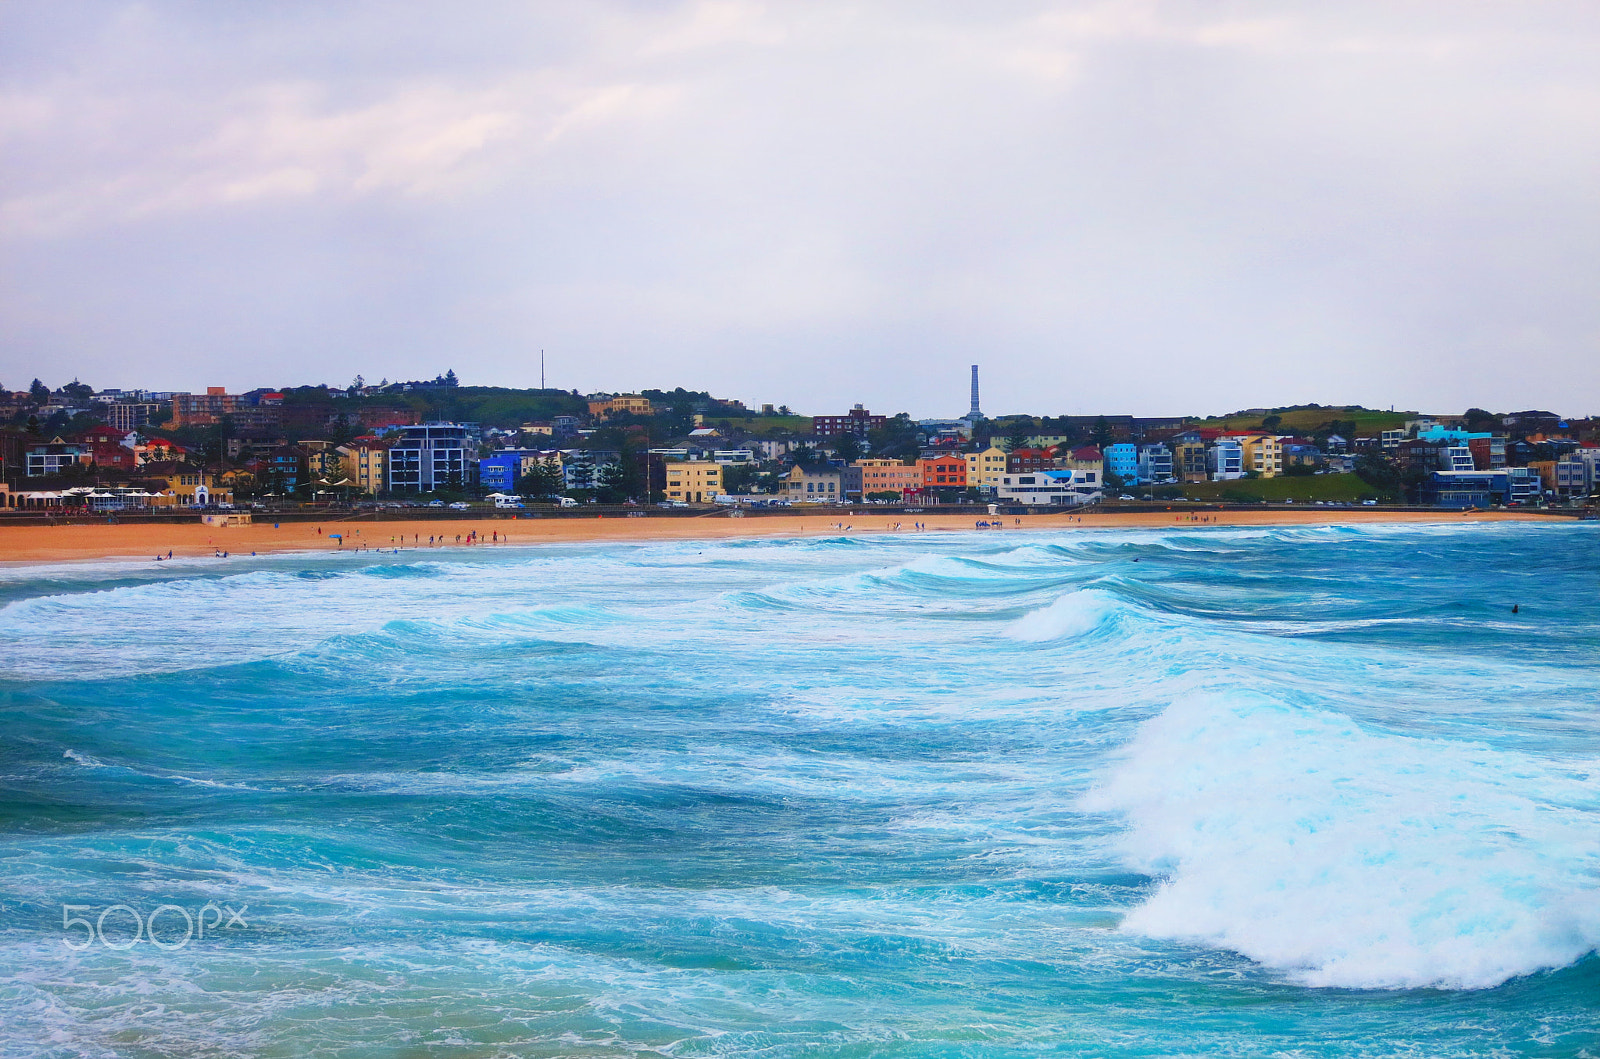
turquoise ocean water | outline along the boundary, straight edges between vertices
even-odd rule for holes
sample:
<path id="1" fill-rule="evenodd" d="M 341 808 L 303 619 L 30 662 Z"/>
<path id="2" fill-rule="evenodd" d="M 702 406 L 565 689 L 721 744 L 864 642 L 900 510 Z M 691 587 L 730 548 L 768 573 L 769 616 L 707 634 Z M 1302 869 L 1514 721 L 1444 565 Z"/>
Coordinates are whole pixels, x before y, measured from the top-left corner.
<path id="1" fill-rule="evenodd" d="M 946 534 L 520 548 L 0 569 L 0 1055 L 78 1056 L 1487 1056 L 1600 1053 L 1600 533 L 1593 524 Z"/>

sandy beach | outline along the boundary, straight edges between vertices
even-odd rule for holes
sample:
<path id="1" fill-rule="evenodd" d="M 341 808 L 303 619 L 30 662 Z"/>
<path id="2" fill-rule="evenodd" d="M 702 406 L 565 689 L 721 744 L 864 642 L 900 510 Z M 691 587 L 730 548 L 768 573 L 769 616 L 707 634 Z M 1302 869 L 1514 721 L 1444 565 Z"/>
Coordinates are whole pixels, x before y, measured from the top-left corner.
<path id="1" fill-rule="evenodd" d="M 841 514 L 831 511 L 738 518 L 716 517 L 574 518 L 312 523 L 258 521 L 249 526 L 222 528 L 193 524 L 0 526 L 0 562 L 23 563 L 165 556 L 241 555 L 350 549 L 470 547 L 607 540 L 698 539 L 806 536 L 840 532 L 841 526 L 856 534 L 972 531 L 978 518 L 969 514 Z M 1342 509 L 1334 511 L 1286 510 L 1202 512 L 1203 525 L 1239 526 L 1549 520 L 1547 515 L 1506 512 L 1404 512 Z M 1005 530 L 1128 528 L 1195 525 L 1186 513 L 1160 511 L 1111 513 L 1090 510 L 1081 514 L 1055 513 L 1001 517 Z M 476 531 L 478 543 L 464 543 Z"/>

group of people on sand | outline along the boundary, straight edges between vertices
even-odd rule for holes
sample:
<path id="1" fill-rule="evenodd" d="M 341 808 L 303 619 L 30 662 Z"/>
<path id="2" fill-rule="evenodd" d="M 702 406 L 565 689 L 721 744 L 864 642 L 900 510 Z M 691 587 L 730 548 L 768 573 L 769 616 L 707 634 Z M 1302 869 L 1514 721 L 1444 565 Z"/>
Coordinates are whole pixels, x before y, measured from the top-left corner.
<path id="1" fill-rule="evenodd" d="M 1196 512 L 1191 512 L 1184 515 L 1175 516 L 1175 521 L 1181 522 L 1185 521 L 1201 523 L 1207 523 L 1220 521 L 1220 515 L 1208 514 L 1204 514 Z"/>
<path id="2" fill-rule="evenodd" d="M 479 530 L 473 529 L 464 534 L 454 534 L 453 540 L 442 533 L 429 536 L 428 543 L 430 547 L 444 546 L 449 543 L 471 545 L 484 543 Z M 397 553 L 406 543 L 404 534 L 389 536 L 390 549 L 376 549 L 380 554 L 386 551 Z M 509 543 L 509 535 L 496 530 L 491 530 L 491 543 Z M 364 540 L 352 541 L 355 551 L 369 551 L 374 550 Z M 344 548 L 345 541 L 342 535 L 330 534 L 333 538 L 338 540 L 340 549 Z M 412 546 L 421 547 L 420 534 L 413 534 Z M 351 536 L 358 538 L 362 537 L 362 530 L 354 529 Z M 320 526 L 316 528 L 318 535 L 322 535 L 323 531 Z"/>

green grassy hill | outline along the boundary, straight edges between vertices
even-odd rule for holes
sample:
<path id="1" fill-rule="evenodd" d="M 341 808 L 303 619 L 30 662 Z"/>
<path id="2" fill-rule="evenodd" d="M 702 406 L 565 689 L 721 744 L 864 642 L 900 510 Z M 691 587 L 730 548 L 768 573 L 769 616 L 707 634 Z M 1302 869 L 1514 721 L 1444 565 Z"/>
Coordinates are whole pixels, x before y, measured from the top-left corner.
<path id="1" fill-rule="evenodd" d="M 1280 422 L 1272 430 L 1278 433 L 1292 433 L 1309 434 L 1333 422 L 1354 423 L 1356 436 L 1372 436 L 1388 429 L 1398 429 L 1406 420 L 1418 418 L 1422 414 L 1412 411 L 1388 411 L 1367 409 L 1357 406 L 1331 407 L 1291 408 L 1268 413 L 1278 415 Z M 1265 429 L 1263 422 L 1267 415 L 1233 415 L 1206 419 L 1199 426 L 1231 430 L 1250 430 Z"/>
<path id="2" fill-rule="evenodd" d="M 1185 499 L 1206 501 L 1267 502 L 1279 503 L 1291 499 L 1296 503 L 1313 503 L 1318 500 L 1356 502 L 1366 498 L 1387 499 L 1354 473 L 1187 484 L 1182 487 Z"/>
<path id="3" fill-rule="evenodd" d="M 705 426 L 719 427 L 726 422 L 732 430 L 759 436 L 764 436 L 778 433 L 809 434 L 812 422 L 811 417 L 791 415 L 787 416 L 751 416 L 747 417 L 725 416 L 710 413 L 705 416 Z"/>

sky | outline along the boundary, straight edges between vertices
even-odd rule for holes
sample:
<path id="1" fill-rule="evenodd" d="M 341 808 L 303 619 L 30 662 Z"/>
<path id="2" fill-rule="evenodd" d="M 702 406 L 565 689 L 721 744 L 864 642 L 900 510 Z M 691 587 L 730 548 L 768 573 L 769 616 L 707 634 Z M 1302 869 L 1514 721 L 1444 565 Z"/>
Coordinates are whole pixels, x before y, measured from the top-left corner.
<path id="1" fill-rule="evenodd" d="M 1470 406 L 1600 414 L 1600 6 L 1588 0 L 1253 2 L 606 2 L 98 2 L 0 4 L 0 383 L 192 390 L 420 378 L 454 369 L 465 385 L 538 386 L 541 348 L 551 386 L 588 392 L 680 387 L 820 414 L 850 408 L 950 417 L 967 411 L 970 363 L 981 365 L 985 413 L 1193 415 L 1314 401 L 1451 412 Z"/>

